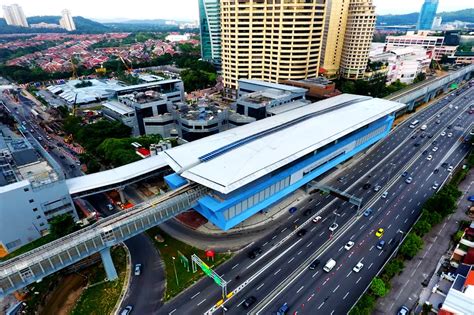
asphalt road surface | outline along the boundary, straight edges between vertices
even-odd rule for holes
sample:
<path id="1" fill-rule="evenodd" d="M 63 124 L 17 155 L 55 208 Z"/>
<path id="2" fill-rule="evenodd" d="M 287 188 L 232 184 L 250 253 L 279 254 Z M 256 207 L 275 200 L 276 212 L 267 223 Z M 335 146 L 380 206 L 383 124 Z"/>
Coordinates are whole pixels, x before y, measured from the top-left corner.
<path id="1" fill-rule="evenodd" d="M 320 312 L 329 314 L 334 310 L 336 314 L 345 313 L 350 308 L 374 275 L 388 257 L 390 250 L 402 236 L 397 230 L 407 231 L 417 216 L 421 205 L 434 191 L 431 187 L 435 181 L 440 183 L 449 173 L 439 165 L 447 160 L 451 165 L 460 160 L 467 150 L 465 146 L 461 145 L 451 150 L 467 127 L 472 121 L 472 117 L 466 113 L 467 100 L 473 99 L 474 89 L 470 89 L 467 95 L 445 97 L 415 115 L 411 120 L 418 119 L 421 125 L 427 123 L 428 127 L 422 139 L 420 130 L 408 128 L 408 123 L 400 125 L 385 139 L 353 166 L 345 170 L 338 179 L 329 184 L 363 199 L 373 210 L 373 215 L 368 218 L 360 217 L 341 237 L 337 238 L 337 230 L 332 234 L 327 228 L 336 221 L 340 229 L 348 222 L 357 219 L 355 206 L 328 196 L 313 195 L 299 205 L 299 210 L 276 228 L 274 232 L 253 243 L 249 247 L 215 270 L 228 282 L 228 292 L 243 288 L 224 304 L 230 314 L 243 313 L 242 302 L 247 296 L 256 296 L 257 302 L 251 307 L 263 308 L 262 314 L 275 312 L 282 303 L 289 302 L 292 311 L 310 313 L 319 307 Z M 221 290 L 211 279 L 205 278 L 159 309 L 160 314 L 180 314 L 192 310 L 196 313 L 206 313 L 221 299 Z M 332 243 L 319 258 L 323 263 L 312 273 L 306 272 L 297 278 L 265 305 L 261 305 L 264 298 L 275 294 L 274 289 L 300 266 L 307 267 L 311 255 L 319 250 L 326 243 Z M 378 227 L 386 228 L 383 239 L 390 243 L 383 252 L 372 248 L 378 241 L 373 232 Z M 321 267 L 332 256 L 338 263 L 332 274 L 323 274 Z M 363 258 L 364 267 L 358 275 L 350 274 L 346 279 L 354 264 Z M 247 257 L 249 251 L 257 246 L 264 252 L 254 260 Z M 412 184 L 406 184 L 399 176 L 406 169 L 413 178 Z M 351 238 L 357 243 L 349 253 L 340 248 Z M 300 238 L 295 235 L 295 227 L 307 229 L 307 234 Z M 317 213 L 324 218 L 317 224 L 312 224 L 311 219 Z M 453 133 L 452 137 L 442 137 L 438 134 L 445 129 Z M 379 195 L 388 190 L 388 198 L 379 200 Z M 434 140 L 438 141 L 436 152 L 431 152 Z M 377 185 L 383 186 L 378 193 L 372 189 Z M 361 186 L 370 182 L 371 188 L 366 190 Z M 430 162 L 425 159 L 430 154 L 434 155 Z M 311 215 L 304 215 L 306 209 L 311 209 Z M 439 173 L 433 174 L 434 168 L 439 168 Z M 453 104 L 453 108 L 448 110 L 448 104 Z M 375 195 L 374 204 L 369 202 Z M 258 311 L 251 308 L 245 311 Z M 446 129 L 449 124 L 452 129 Z"/>

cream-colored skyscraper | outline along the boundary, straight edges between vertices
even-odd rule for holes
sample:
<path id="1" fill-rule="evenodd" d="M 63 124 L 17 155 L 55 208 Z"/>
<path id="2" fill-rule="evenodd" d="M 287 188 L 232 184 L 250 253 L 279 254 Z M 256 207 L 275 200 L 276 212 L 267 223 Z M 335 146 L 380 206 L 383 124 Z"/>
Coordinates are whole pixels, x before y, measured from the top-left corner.
<path id="1" fill-rule="evenodd" d="M 16 26 L 27 27 L 29 26 L 25 16 L 22 8 L 17 4 L 13 4 L 8 6 L 3 6 L 4 17 L 8 25 Z"/>
<path id="2" fill-rule="evenodd" d="M 76 30 L 75 24 L 73 20 L 72 16 L 69 10 L 66 9 L 62 11 L 62 16 L 59 22 L 60 22 L 61 27 L 62 27 L 68 31 L 72 31 Z"/>
<path id="3" fill-rule="evenodd" d="M 375 14 L 375 7 L 372 2 L 372 0 L 350 0 L 347 18 L 346 29 L 340 67 L 340 76 L 347 79 L 362 79 L 367 66 L 370 48 L 375 28 L 376 15 Z"/>
<path id="4" fill-rule="evenodd" d="M 221 46 L 222 70 L 225 87 L 237 89 L 237 80 L 241 78 L 259 79 L 270 82 L 277 82 L 288 79 L 302 79 L 318 76 L 321 46 L 324 26 L 325 0 L 221 0 Z"/>
<path id="5" fill-rule="evenodd" d="M 331 78 L 337 77 L 339 72 L 340 65 L 343 47 L 350 0 L 326 0 L 326 12 L 324 38 L 322 45 L 321 66 L 324 70 L 324 76 Z"/>

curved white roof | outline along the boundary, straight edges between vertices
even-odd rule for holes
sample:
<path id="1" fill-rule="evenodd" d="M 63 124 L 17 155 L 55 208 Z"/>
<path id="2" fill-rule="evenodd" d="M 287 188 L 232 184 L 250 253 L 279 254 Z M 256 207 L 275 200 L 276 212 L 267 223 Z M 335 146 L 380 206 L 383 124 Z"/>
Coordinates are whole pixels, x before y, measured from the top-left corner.
<path id="1" fill-rule="evenodd" d="M 271 117 L 198 140 L 183 145 L 160 153 L 173 170 L 179 173 L 184 177 L 222 193 L 228 193 L 245 185 L 343 136 L 404 107 L 404 104 L 386 100 L 347 94 L 338 96 L 302 107 Z M 218 149 L 235 144 L 235 142 L 293 121 L 304 116 L 315 114 L 309 118 L 298 122 L 288 127 L 268 133 L 251 141 L 247 141 L 208 160 L 204 161 L 202 157 Z M 350 105 L 342 106 L 347 101 Z"/>

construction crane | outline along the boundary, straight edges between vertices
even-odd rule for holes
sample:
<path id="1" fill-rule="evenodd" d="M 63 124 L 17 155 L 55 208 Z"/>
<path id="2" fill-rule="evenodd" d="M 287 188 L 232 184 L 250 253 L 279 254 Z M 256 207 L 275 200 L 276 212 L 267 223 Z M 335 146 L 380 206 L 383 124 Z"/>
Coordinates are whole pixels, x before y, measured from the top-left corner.
<path id="1" fill-rule="evenodd" d="M 131 74 L 133 70 L 132 65 L 132 64 L 128 59 L 126 60 L 130 62 L 130 65 L 127 64 L 122 56 L 119 55 L 119 57 L 122 62 L 125 66 L 128 72 Z"/>

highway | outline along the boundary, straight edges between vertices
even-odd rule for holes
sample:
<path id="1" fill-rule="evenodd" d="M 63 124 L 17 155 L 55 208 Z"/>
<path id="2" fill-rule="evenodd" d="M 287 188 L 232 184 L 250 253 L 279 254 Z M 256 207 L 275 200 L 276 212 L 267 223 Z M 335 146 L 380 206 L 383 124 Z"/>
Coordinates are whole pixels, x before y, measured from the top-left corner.
<path id="1" fill-rule="evenodd" d="M 236 295 L 225 303 L 228 313 L 242 313 L 241 304 L 246 297 L 251 295 L 257 297 L 257 303 L 270 294 L 278 283 L 275 279 L 284 280 L 299 266 L 306 262 L 311 254 L 316 253 L 331 236 L 328 226 L 336 220 L 340 230 L 348 220 L 354 220 L 355 208 L 344 202 L 335 200 L 331 197 L 316 194 L 299 204 L 299 210 L 293 215 L 289 215 L 285 222 L 275 227 L 273 232 L 252 244 L 248 248 L 217 269 L 217 273 L 223 276 L 229 283 L 228 292 L 241 289 Z M 376 185 L 385 185 L 393 178 L 399 178 L 399 174 L 412 157 L 423 152 L 436 137 L 436 133 L 459 115 L 465 115 L 458 121 L 466 126 L 470 118 L 463 108 L 447 110 L 447 104 L 454 99 L 449 95 L 416 114 L 411 120 L 417 119 L 421 121 L 420 125 L 430 120 L 425 139 L 419 136 L 415 139 L 411 138 L 413 133 L 421 133 L 408 127 L 407 123 L 399 125 L 385 140 L 366 153 L 362 159 L 344 171 L 338 180 L 333 180 L 329 184 L 341 190 L 345 190 L 363 199 L 366 204 L 376 193 L 372 188 Z M 211 309 L 220 298 L 220 289 L 208 278 L 202 280 L 176 298 L 160 308 L 160 313 L 181 313 L 191 309 L 198 313 L 204 313 Z M 359 234 L 365 232 L 369 234 L 372 227 L 365 223 L 376 222 L 394 201 L 400 203 L 406 193 L 429 197 L 433 191 L 428 189 L 433 183 L 427 184 L 423 187 L 417 187 L 422 179 L 414 177 L 414 181 L 402 195 L 396 196 L 398 192 L 390 187 L 388 199 L 381 201 L 388 203 L 382 207 L 380 201 L 374 207 L 374 216 L 363 223 L 363 217 L 346 235 L 350 234 L 353 229 L 359 229 L 353 238 L 359 240 Z M 435 158 L 427 165 L 424 155 L 416 164 L 413 173 L 418 175 L 421 169 L 438 161 L 451 144 L 440 142 L 438 151 L 434 154 Z M 282 301 L 286 298 L 287 291 L 294 297 L 303 295 L 312 286 L 302 284 L 294 290 L 284 291 Z M 248 252 L 257 245 L 263 249 L 263 254 L 253 260 L 247 257 Z M 293 235 L 295 226 L 301 228 L 305 223 L 308 233 L 301 238 Z M 348 307 L 353 304 L 363 289 L 346 296 Z M 329 256 L 334 247 L 337 253 L 340 247 L 349 240 L 343 237 L 328 250 Z M 324 218 L 318 225 L 309 222 L 317 211 Z M 376 272 L 378 265 L 369 263 L 361 272 Z M 274 311 L 280 301 L 278 296 L 269 306 L 265 313 Z M 385 227 L 387 237 L 399 229 L 388 223 Z M 467 104 L 462 94 L 454 100 L 454 104 Z M 440 170 L 437 176 L 431 175 L 433 182 L 437 177 L 447 176 L 446 170 Z M 434 123 L 438 111 L 445 111 L 440 117 L 441 124 Z M 417 211 L 407 211 L 412 219 L 416 218 Z M 362 186 L 368 182 L 373 186 L 365 191 Z M 412 201 L 417 208 L 423 201 L 417 199 Z M 407 229 L 412 221 L 408 220 L 401 227 Z M 312 216 L 302 213 L 307 209 L 312 209 Z M 321 271 L 315 277 L 308 281 L 317 281 L 321 275 Z M 462 147 L 456 151 L 459 157 L 463 154 Z M 468 98 L 472 99 L 474 89 L 470 89 Z M 380 255 L 380 264 L 387 257 Z M 453 129 L 457 136 L 462 131 Z M 378 195 L 387 189 L 383 186 Z M 457 141 L 454 136 L 448 141 Z M 324 253 L 320 260 L 327 259 Z M 331 304 L 326 300 L 326 307 Z M 304 287 L 295 295 L 302 285 Z M 357 283 L 364 284 L 362 279 Z M 350 257 L 360 257 L 354 254 Z M 418 191 L 412 192 L 416 187 Z"/>

